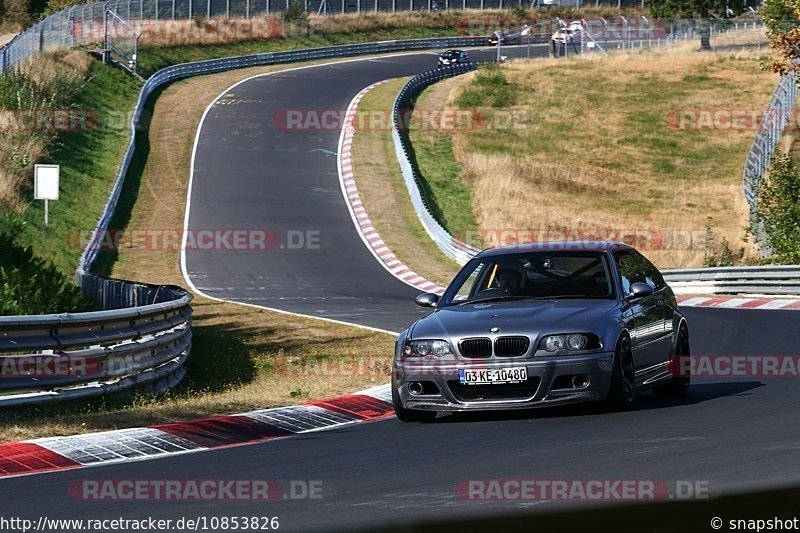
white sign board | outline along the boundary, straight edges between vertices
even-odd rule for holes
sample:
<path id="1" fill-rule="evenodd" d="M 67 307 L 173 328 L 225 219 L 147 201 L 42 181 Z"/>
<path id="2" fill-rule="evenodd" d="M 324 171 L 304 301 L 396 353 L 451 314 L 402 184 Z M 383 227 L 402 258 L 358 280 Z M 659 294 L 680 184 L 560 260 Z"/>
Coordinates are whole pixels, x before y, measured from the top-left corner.
<path id="1" fill-rule="evenodd" d="M 59 175 L 60 169 L 59 165 L 53 165 L 35 164 L 34 198 L 38 200 L 59 200 Z"/>

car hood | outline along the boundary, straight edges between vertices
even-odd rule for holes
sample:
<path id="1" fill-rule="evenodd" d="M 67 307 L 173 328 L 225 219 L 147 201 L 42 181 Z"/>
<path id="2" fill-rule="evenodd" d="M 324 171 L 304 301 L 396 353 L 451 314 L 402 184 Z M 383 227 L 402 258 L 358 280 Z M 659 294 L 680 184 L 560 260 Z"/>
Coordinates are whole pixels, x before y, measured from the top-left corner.
<path id="1" fill-rule="evenodd" d="M 539 334 L 582 332 L 588 331 L 590 326 L 606 315 L 613 314 L 620 306 L 619 302 L 612 300 L 531 300 L 516 302 L 498 302 L 456 305 L 442 308 L 416 322 L 411 331 L 411 339 L 463 337 L 489 334 L 492 327 L 500 328 L 499 334 L 504 335 L 522 334 L 536 337 Z"/>

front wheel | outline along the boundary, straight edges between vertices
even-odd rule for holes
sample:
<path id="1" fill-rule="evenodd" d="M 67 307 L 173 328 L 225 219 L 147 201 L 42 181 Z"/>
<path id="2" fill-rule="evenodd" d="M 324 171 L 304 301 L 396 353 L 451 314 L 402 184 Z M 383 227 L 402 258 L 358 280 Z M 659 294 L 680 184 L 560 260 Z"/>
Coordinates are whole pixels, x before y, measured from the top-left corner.
<path id="1" fill-rule="evenodd" d="M 679 396 L 687 394 L 690 386 L 690 376 L 686 367 L 687 359 L 690 355 L 688 332 L 683 326 L 679 332 L 675 352 L 671 357 L 669 363 L 669 367 L 673 377 L 671 381 L 654 389 L 655 393 L 660 396 Z"/>
<path id="2" fill-rule="evenodd" d="M 408 409 L 403 406 L 397 389 L 392 385 L 392 403 L 397 418 L 403 422 L 428 422 L 433 420 L 436 416 L 436 411 L 432 411 Z"/>
<path id="3" fill-rule="evenodd" d="M 623 337 L 618 343 L 614 359 L 612 370 L 612 377 L 607 400 L 608 405 L 616 410 L 625 410 L 629 409 L 633 406 L 636 392 L 635 379 L 635 369 L 630 341 L 627 337 Z"/>

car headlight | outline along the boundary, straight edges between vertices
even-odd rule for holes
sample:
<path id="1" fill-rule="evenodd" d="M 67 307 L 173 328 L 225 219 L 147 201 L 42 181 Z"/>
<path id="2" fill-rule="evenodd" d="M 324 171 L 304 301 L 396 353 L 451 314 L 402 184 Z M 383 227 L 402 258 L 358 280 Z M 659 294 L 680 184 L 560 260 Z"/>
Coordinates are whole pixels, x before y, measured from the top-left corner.
<path id="1" fill-rule="evenodd" d="M 550 335 L 542 338 L 539 344 L 539 348 L 549 352 L 556 352 L 560 350 L 575 351 L 589 350 L 601 348 L 600 342 L 596 335 L 590 334 L 573 333 L 573 334 Z"/>
<path id="2" fill-rule="evenodd" d="M 430 355 L 439 356 L 451 355 L 452 353 L 449 342 L 441 340 L 423 340 L 419 341 L 413 341 L 405 343 L 403 350 L 403 355 L 410 357 L 418 356 L 423 357 Z"/>

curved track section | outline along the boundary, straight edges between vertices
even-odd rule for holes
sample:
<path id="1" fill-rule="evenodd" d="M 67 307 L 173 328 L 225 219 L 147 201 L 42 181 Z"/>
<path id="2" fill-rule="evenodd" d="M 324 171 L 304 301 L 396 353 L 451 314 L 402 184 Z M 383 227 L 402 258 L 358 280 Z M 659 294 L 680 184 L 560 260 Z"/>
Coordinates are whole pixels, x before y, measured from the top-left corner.
<path id="1" fill-rule="evenodd" d="M 336 155 L 339 145 L 340 127 L 317 127 L 314 119 L 329 111 L 343 115 L 353 97 L 366 86 L 388 78 L 412 75 L 435 67 L 436 55 L 427 53 L 380 57 L 291 70 L 255 77 L 226 91 L 208 108 L 196 140 L 187 224 L 189 232 L 234 230 L 264 232 L 269 251 L 188 251 L 184 257 L 185 274 L 198 291 L 212 297 L 399 332 L 425 311 L 414 306 L 413 299 L 420 291 L 396 279 L 377 262 L 357 233 L 340 188 Z M 494 50 L 470 52 L 478 61 L 491 61 Z M 533 54 L 546 54 L 546 47 L 532 47 Z M 504 53 L 522 55 L 525 48 L 516 48 Z"/>
<path id="2" fill-rule="evenodd" d="M 282 530 L 342 529 L 444 517 L 470 518 L 523 507 L 547 510 L 562 503 L 477 503 L 459 499 L 455 488 L 468 479 L 623 479 L 707 482 L 711 495 L 743 489 L 800 482 L 800 440 L 796 428 L 800 420 L 797 378 L 699 379 L 686 400 L 663 400 L 644 394 L 635 410 L 625 413 L 600 413 L 588 408 L 568 408 L 498 415 L 447 416 L 432 424 L 403 424 L 393 419 L 277 441 L 135 463 L 0 480 L 4 514 L 30 518 L 169 518 L 213 516 L 279 516 Z M 398 331 L 419 314 L 409 303 L 416 292 L 382 270 L 356 234 L 338 187 L 335 156 L 339 131 L 288 132 L 269 127 L 275 112 L 282 109 L 342 109 L 361 88 L 380 79 L 417 72 L 432 65 L 432 55 L 411 55 L 337 64 L 255 78 L 230 90 L 211 107 L 199 135 L 189 228 L 270 228 L 275 231 L 320 231 L 320 250 L 276 250 L 272 253 L 234 252 L 187 255 L 187 266 L 195 285 L 212 296 Z M 321 480 L 322 499 L 259 501 L 83 501 L 69 496 L 72 482 L 89 479 L 224 479 Z M 800 354 L 800 314 L 786 311 L 751 311 L 687 308 L 694 354 L 723 355 Z"/>

